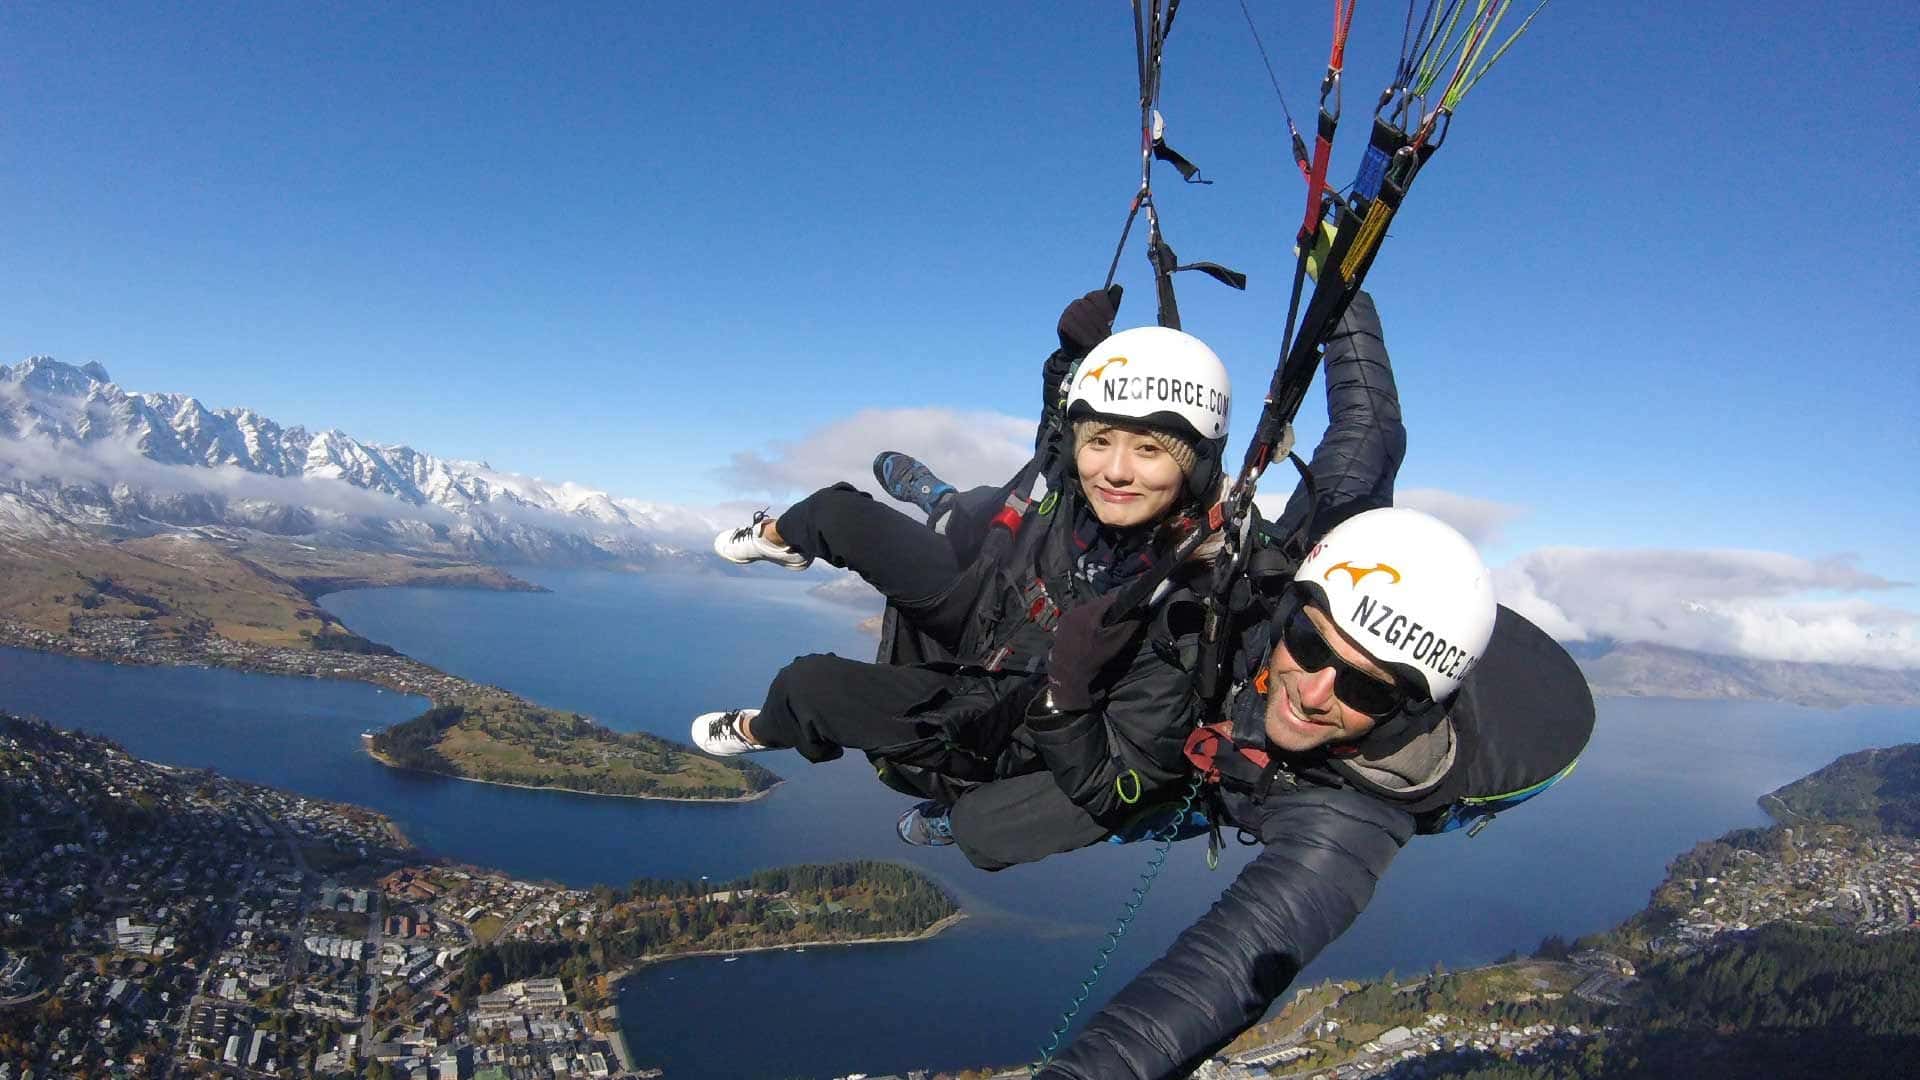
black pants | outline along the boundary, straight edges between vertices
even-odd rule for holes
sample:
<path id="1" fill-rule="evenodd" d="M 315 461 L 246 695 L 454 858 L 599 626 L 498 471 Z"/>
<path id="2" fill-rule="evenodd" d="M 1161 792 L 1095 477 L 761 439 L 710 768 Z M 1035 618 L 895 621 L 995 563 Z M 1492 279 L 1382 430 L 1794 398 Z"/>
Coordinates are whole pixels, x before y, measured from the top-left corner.
<path id="1" fill-rule="evenodd" d="M 799 657 L 778 672 L 751 727 L 755 740 L 766 746 L 794 749 L 815 764 L 841 757 L 844 749 L 885 750 L 940 736 L 937 726 L 914 715 L 955 690 L 955 676 L 921 667 L 893 666 L 859 662 L 826 653 Z"/>
<path id="2" fill-rule="evenodd" d="M 1050 772 L 1042 771 L 1012 776 L 981 785 L 957 800 L 951 809 L 951 827 L 956 843 L 973 865 L 992 872 L 1103 841 L 1111 831 L 1065 795 Z"/>
<path id="3" fill-rule="evenodd" d="M 960 558 L 949 539 L 845 483 L 816 491 L 778 515 L 778 532 L 787 545 L 802 553 L 855 572 L 893 602 L 908 603 L 924 600 L 945 590 L 961 569 Z"/>
<path id="4" fill-rule="evenodd" d="M 847 749 L 892 751 L 941 772 L 981 782 L 953 803 L 950 820 L 957 844 L 974 866 L 993 871 L 1099 842 L 1110 830 L 1065 796 L 1045 767 L 1011 776 L 998 775 L 1005 762 L 999 751 L 1016 736 L 1015 717 L 992 718 L 991 708 L 981 720 L 985 727 L 972 738 L 962 731 L 958 743 L 980 742 L 971 748 L 951 744 L 946 706 L 981 691 L 977 678 L 924 668 L 869 664 L 825 654 L 802 656 L 779 671 L 752 726 L 755 739 L 769 746 L 792 747 L 813 763 L 836 759 Z"/>

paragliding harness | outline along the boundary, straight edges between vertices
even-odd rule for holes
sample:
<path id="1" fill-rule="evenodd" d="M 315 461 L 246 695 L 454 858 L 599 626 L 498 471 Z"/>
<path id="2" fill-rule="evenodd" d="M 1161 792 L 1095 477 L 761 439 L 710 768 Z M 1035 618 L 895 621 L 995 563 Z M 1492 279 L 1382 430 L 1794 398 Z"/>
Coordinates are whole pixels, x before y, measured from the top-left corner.
<path id="1" fill-rule="evenodd" d="M 983 611 L 982 603 L 999 600 L 987 593 L 997 585 L 1000 567 L 1029 567 L 1042 530 L 1028 527 L 1038 518 L 1051 515 L 1059 501 L 1051 492 L 1058 478 L 1047 477 L 1048 494 L 1037 500 L 1033 497 L 1047 463 L 1037 456 L 1001 489 L 978 552 L 955 580 L 938 595 L 910 605 L 890 602 L 885 613 L 876 662 L 891 664 L 956 661 L 973 651 L 981 667 L 997 671 L 1014 655 L 1010 643 L 995 633 L 1006 612 Z M 1027 621 L 1049 633 L 1061 613 L 1046 582 L 1037 578 L 1018 586 Z"/>
<path id="2" fill-rule="evenodd" d="M 995 494 L 999 507 L 991 516 L 979 554 L 942 594 L 919 603 L 890 602 L 883 618 L 879 663 L 909 664 L 957 677 L 950 690 L 911 711 L 921 728 L 938 734 L 867 752 L 882 782 L 900 791 L 950 804 L 977 784 L 1033 764 L 1030 745 L 1010 739 L 1045 682 L 1040 673 L 1065 606 L 1087 597 L 1076 566 L 1077 491 L 1070 486 L 1033 500 L 1022 495 L 1024 474 Z M 1171 535 L 1184 535 L 1193 518 L 1177 518 L 1165 527 Z M 986 519 L 985 507 L 976 503 L 971 512 Z"/>
<path id="3" fill-rule="evenodd" d="M 981 749 L 999 745 L 1021 717 L 1027 700 L 1039 690 L 1036 677 L 1016 678 L 1045 656 L 1045 644 L 1061 614 L 1052 586 L 1034 571 L 1038 546 L 1053 532 L 1038 520 L 1052 514 L 1059 500 L 1050 493 L 1039 501 L 1030 498 L 1043 463 L 1037 456 L 1000 493 L 1000 505 L 992 514 L 978 554 L 941 594 L 910 606 L 891 601 L 884 612 L 877 663 L 918 666 L 956 676 L 954 691 L 927 703 L 913 715 L 934 736 L 865 752 L 880 781 L 898 792 L 951 804 L 972 788 L 994 778 L 995 760 Z"/>

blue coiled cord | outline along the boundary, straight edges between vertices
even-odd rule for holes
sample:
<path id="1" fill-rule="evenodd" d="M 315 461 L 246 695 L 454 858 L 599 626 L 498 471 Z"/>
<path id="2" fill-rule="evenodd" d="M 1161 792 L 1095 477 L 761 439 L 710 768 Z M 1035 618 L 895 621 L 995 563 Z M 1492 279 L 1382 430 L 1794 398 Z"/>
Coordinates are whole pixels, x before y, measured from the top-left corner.
<path id="1" fill-rule="evenodd" d="M 1202 781 L 1196 774 L 1188 786 L 1179 808 L 1165 827 L 1153 835 L 1158 844 L 1138 882 L 1132 890 L 1121 914 L 1097 951 L 1096 960 L 1089 974 L 1082 982 L 1042 1050 L 1040 1061 L 1030 1066 L 1029 1075 L 1035 1074 L 1048 1063 L 1059 1048 L 1062 1039 L 1109 963 L 1112 954 L 1141 909 L 1152 884 L 1162 871 L 1179 828 L 1197 799 Z"/>

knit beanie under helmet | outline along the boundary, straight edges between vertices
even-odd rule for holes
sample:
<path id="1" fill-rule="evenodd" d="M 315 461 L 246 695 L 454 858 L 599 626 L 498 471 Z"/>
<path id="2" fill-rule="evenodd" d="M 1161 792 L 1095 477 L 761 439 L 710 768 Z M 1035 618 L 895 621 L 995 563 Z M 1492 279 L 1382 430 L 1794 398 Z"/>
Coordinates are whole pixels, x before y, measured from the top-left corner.
<path id="1" fill-rule="evenodd" d="M 1190 476 L 1198 460 L 1198 448 L 1190 441 L 1174 433 L 1158 429 L 1117 425 L 1110 421 L 1097 418 L 1077 420 L 1073 426 L 1075 453 L 1094 434 L 1102 430 L 1115 429 L 1138 432 L 1153 440 L 1175 461 L 1183 476 Z"/>

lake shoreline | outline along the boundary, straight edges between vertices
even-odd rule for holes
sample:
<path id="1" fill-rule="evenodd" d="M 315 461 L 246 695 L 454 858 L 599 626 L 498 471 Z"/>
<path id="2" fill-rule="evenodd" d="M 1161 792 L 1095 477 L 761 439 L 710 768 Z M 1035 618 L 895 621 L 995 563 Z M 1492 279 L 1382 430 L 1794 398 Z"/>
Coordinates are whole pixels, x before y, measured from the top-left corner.
<path id="1" fill-rule="evenodd" d="M 499 688 L 475 683 L 399 653 L 362 653 L 329 651 L 254 644 L 218 637 L 145 637 L 141 635 L 88 637 L 42 631 L 0 616 L 0 646 L 120 666 L 228 670 L 254 675 L 315 679 L 363 684 L 382 691 L 420 697 L 435 706 L 470 694 L 507 693 Z"/>
<path id="2" fill-rule="evenodd" d="M 619 1006 L 619 985 L 649 967 L 684 959 L 733 955 L 752 952 L 776 952 L 818 947 L 855 947 L 878 944 L 911 943 L 929 940 L 969 917 L 965 911 L 955 911 L 915 934 L 831 941 L 809 941 L 734 949 L 700 950 L 644 957 L 622 969 L 606 974 L 607 983 L 614 988 L 612 1003 L 607 1010 L 613 1025 L 610 1042 L 625 1072 L 637 1072 L 625 1036 L 624 1019 Z"/>
<path id="3" fill-rule="evenodd" d="M 735 948 L 704 949 L 642 957 L 623 969 L 608 973 L 607 978 L 617 983 L 639 973 L 647 967 L 685 959 L 754 953 L 787 951 L 804 948 L 851 947 L 881 944 L 922 942 L 937 936 L 968 918 L 966 911 L 957 911 L 944 917 L 920 931 L 911 934 L 845 939 L 824 939 Z"/>
<path id="4" fill-rule="evenodd" d="M 596 791 L 547 785 L 522 784 L 488 779 L 401 765 L 372 747 L 368 738 L 362 735 L 362 749 L 365 754 L 386 767 L 401 771 L 493 786 L 537 791 L 558 792 L 581 795 L 666 802 L 738 804 L 755 802 L 768 796 L 786 781 L 782 778 L 766 789 L 743 796 L 715 797 L 674 796 Z"/>

